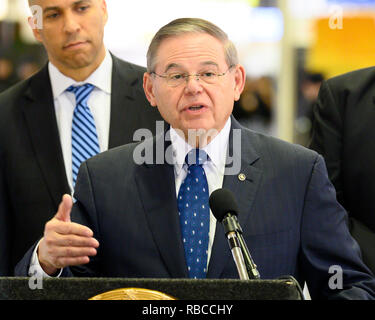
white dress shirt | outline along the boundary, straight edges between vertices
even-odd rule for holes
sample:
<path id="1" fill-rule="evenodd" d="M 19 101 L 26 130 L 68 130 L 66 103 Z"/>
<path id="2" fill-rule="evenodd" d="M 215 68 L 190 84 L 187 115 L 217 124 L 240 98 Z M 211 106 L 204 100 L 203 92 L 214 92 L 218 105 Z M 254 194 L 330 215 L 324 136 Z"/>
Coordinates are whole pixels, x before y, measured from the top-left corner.
<path id="1" fill-rule="evenodd" d="M 108 50 L 104 59 L 100 66 L 83 82 L 77 82 L 63 74 L 50 62 L 48 66 L 51 83 L 57 122 L 67 178 L 72 193 L 73 193 L 72 180 L 72 146 L 71 142 L 72 122 L 74 110 L 76 106 L 75 96 L 73 92 L 65 91 L 72 85 L 77 86 L 89 83 L 95 86 L 88 100 L 88 105 L 95 121 L 99 145 L 101 152 L 108 150 L 109 135 L 111 102 L 112 63 L 112 58 Z"/>

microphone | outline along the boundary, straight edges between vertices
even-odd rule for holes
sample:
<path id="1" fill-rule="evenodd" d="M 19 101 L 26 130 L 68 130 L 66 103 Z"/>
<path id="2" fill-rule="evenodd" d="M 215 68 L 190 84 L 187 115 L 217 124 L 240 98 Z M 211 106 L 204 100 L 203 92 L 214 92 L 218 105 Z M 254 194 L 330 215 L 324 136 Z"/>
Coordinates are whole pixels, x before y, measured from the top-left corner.
<path id="1" fill-rule="evenodd" d="M 230 190 L 222 188 L 214 191 L 209 198 L 209 202 L 211 210 L 216 219 L 223 225 L 225 234 L 227 238 L 240 278 L 246 280 L 250 278 L 253 279 L 259 279 L 260 275 L 246 245 L 242 235 L 243 232 L 237 218 L 238 212 L 238 208 L 233 194 Z"/>

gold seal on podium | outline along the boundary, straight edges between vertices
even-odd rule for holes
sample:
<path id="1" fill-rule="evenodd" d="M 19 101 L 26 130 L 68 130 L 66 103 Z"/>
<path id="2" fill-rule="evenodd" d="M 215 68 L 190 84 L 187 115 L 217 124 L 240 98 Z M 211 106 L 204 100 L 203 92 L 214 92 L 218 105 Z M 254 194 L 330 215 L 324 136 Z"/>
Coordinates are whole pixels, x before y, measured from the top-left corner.
<path id="1" fill-rule="evenodd" d="M 177 300 L 171 296 L 158 291 L 140 288 L 120 288 L 122 289 L 117 289 L 102 293 L 90 298 L 89 300 Z"/>

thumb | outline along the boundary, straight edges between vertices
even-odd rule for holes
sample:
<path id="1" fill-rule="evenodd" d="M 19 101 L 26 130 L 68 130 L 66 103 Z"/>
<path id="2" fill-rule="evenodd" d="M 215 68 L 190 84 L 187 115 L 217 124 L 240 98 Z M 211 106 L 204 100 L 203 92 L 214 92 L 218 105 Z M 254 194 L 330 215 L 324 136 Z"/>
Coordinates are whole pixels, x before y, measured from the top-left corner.
<path id="1" fill-rule="evenodd" d="M 58 211 L 55 216 L 55 218 L 61 221 L 67 222 L 71 222 L 70 217 L 71 210 L 73 205 L 72 197 L 70 195 L 64 194 L 63 197 L 58 209 Z"/>

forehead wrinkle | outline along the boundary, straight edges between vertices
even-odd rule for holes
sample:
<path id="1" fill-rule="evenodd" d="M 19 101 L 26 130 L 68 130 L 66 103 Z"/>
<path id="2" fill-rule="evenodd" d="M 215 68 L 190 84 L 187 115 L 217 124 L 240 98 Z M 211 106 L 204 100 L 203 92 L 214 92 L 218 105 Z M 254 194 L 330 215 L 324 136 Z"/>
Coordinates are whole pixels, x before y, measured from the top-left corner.
<path id="1" fill-rule="evenodd" d="M 165 60 L 166 65 L 164 72 L 165 72 L 172 68 L 185 68 L 189 65 L 191 65 L 196 62 L 197 62 L 199 66 L 205 66 L 209 65 L 218 67 L 219 66 L 218 62 L 219 58 L 213 50 L 212 53 L 203 53 L 200 51 L 192 53 L 182 53 L 172 54 L 168 56 Z M 160 55 L 159 60 L 160 62 Z"/>
<path id="2" fill-rule="evenodd" d="M 189 66 L 202 65 L 203 63 L 220 65 L 222 62 L 226 64 L 224 45 L 218 40 L 209 35 L 205 34 L 193 35 L 189 34 L 187 35 L 173 37 L 166 39 L 161 43 L 156 54 L 154 67 L 158 66 L 165 71 L 177 65 L 181 68 L 188 68 Z"/>
<path id="3" fill-rule="evenodd" d="M 212 60 L 213 57 L 214 58 L 218 58 L 219 56 L 217 52 L 218 51 L 213 48 L 212 48 L 205 46 L 189 46 L 191 47 L 177 48 L 173 49 L 169 51 L 167 58 L 168 60 L 173 59 L 171 60 L 178 59 L 189 59 L 197 57 L 201 57 L 204 58 L 205 56 L 205 60 Z M 208 58 L 210 57 L 211 59 Z"/>
<path id="4" fill-rule="evenodd" d="M 29 0 L 29 5 L 31 6 L 36 4 L 42 7 L 49 9 L 53 9 L 57 8 L 57 10 L 60 6 L 56 4 L 56 1 L 50 1 L 51 3 L 50 5 L 46 5 L 46 1 L 42 0 Z M 71 3 L 72 6 L 78 5 L 84 2 L 86 3 L 90 3 L 90 4 L 94 2 L 93 0 L 76 0 Z"/>

